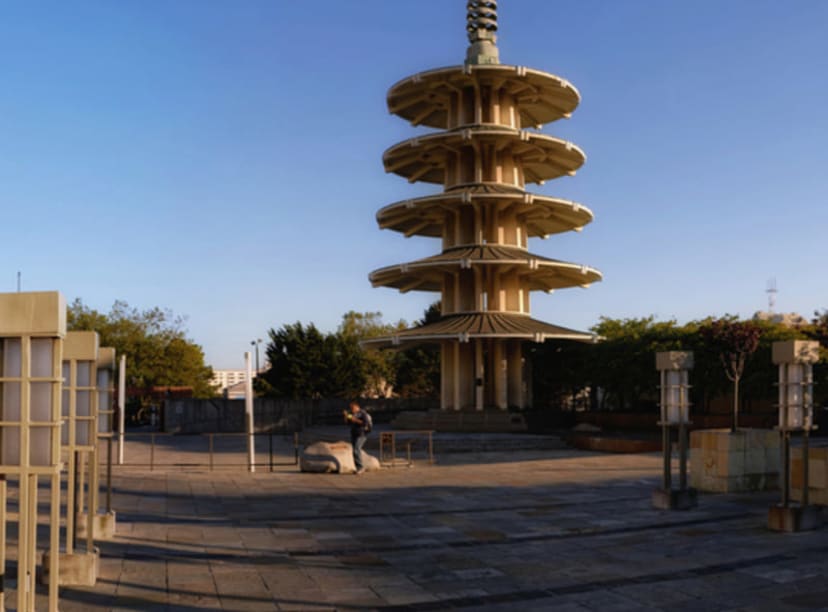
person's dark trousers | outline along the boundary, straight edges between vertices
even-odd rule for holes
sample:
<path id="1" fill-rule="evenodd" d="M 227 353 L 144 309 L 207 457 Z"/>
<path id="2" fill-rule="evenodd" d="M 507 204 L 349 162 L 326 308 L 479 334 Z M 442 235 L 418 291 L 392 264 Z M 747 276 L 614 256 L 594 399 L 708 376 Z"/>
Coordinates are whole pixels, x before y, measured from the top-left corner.
<path id="1" fill-rule="evenodd" d="M 362 449 L 366 441 L 366 435 L 360 435 L 356 437 L 352 437 L 353 457 L 356 470 L 358 471 L 363 469 L 362 456 Z"/>

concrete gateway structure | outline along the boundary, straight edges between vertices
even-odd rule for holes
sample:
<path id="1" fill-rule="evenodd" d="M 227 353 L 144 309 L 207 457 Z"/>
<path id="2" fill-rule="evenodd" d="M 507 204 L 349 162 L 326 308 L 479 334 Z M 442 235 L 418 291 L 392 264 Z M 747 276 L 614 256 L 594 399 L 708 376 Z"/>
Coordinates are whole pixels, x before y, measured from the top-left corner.
<path id="1" fill-rule="evenodd" d="M 538 256 L 527 251 L 528 239 L 582 228 L 594 218 L 590 210 L 574 202 L 525 192 L 524 186 L 573 174 L 585 161 L 584 153 L 570 142 L 529 130 L 570 115 L 581 99 L 575 87 L 560 77 L 523 67 L 499 64 L 495 33 L 497 29 L 496 1 L 468 1 L 467 29 L 470 43 L 465 64 L 417 74 L 392 85 L 387 97 L 389 111 L 412 123 L 440 130 L 393 145 L 383 156 L 385 169 L 408 179 L 443 185 L 443 193 L 390 204 L 377 213 L 378 226 L 406 235 L 442 238 L 441 254 L 376 270 L 369 275 L 373 285 L 396 288 L 402 292 L 417 290 L 441 293 L 442 320 L 366 342 L 368 346 L 386 347 L 428 342 L 441 345 L 441 408 L 456 410 L 531 406 L 529 370 L 522 347 L 526 341 L 541 342 L 551 338 L 592 341 L 594 336 L 530 318 L 530 292 L 588 285 L 601 279 L 601 273 L 587 266 Z"/>

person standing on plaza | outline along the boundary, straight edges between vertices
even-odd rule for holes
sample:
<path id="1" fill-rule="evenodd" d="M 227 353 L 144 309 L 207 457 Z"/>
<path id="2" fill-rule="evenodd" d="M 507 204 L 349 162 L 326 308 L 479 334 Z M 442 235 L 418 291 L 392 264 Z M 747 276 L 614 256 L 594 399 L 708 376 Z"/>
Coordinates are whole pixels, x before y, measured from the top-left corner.
<path id="1" fill-rule="evenodd" d="M 365 471 L 362 459 L 362 449 L 366 441 L 366 432 L 368 420 L 367 414 L 362 410 L 358 402 L 352 401 L 349 405 L 350 411 L 345 411 L 345 420 L 350 426 L 352 448 L 355 467 L 357 476 Z"/>

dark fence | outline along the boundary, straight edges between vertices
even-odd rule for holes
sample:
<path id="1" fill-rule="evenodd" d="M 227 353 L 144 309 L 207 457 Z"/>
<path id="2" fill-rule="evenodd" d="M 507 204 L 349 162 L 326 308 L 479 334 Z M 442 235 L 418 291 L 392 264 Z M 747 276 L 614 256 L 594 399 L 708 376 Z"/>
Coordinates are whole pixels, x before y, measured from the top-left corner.
<path id="1" fill-rule="evenodd" d="M 178 399 L 165 401 L 161 417 L 161 430 L 168 433 L 232 433 L 245 431 L 245 401 L 215 398 L 211 399 Z M 312 425 L 342 424 L 342 412 L 348 408 L 348 401 L 336 399 L 302 400 L 281 400 L 269 398 L 257 398 L 254 403 L 254 428 L 256 432 L 294 433 Z M 370 412 L 375 423 L 389 423 L 400 411 L 435 409 L 435 400 L 425 399 L 395 399 L 362 399 L 359 403 Z"/>

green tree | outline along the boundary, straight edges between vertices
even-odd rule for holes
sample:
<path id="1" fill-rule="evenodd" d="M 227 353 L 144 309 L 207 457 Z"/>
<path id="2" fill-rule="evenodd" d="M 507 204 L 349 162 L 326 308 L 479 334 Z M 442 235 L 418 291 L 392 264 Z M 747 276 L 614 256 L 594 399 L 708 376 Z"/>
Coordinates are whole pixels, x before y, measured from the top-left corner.
<path id="1" fill-rule="evenodd" d="M 335 348 L 325 337 L 312 323 L 307 326 L 298 323 L 285 325 L 278 330 L 271 329 L 268 333 L 270 340 L 266 352 L 271 368 L 261 376 L 267 384 L 273 396 L 294 399 L 319 398 L 327 396 L 333 386 L 330 355 Z"/>
<path id="2" fill-rule="evenodd" d="M 354 376 L 358 380 L 364 380 L 365 386 L 356 394 L 370 397 L 384 397 L 389 389 L 395 385 L 397 369 L 397 360 L 395 354 L 389 351 L 382 351 L 370 348 L 362 348 L 360 352 L 361 359 L 358 365 L 353 364 L 361 369 L 361 374 Z M 405 327 L 405 322 L 401 321 L 394 325 L 383 323 L 381 312 L 373 312 L 359 313 L 352 310 L 343 315 L 337 334 L 341 346 L 340 350 L 349 351 L 346 347 L 350 344 L 355 344 L 358 349 L 361 341 L 391 335 L 396 331 Z"/>
<path id="3" fill-rule="evenodd" d="M 409 398 L 415 397 L 434 398 L 439 397 L 440 387 L 440 349 L 438 345 L 430 344 L 423 344 L 398 351 L 395 355 L 395 391 L 400 397 Z M 441 303 L 438 301 L 431 304 L 425 311 L 422 319 L 415 322 L 416 327 L 440 321 L 441 316 Z"/>
<path id="4" fill-rule="evenodd" d="M 738 321 L 730 317 L 710 321 L 699 328 L 699 333 L 718 356 L 726 376 L 733 384 L 733 415 L 732 432 L 738 428 L 739 396 L 739 385 L 748 361 L 759 347 L 762 330 L 754 321 Z"/>
<path id="5" fill-rule="evenodd" d="M 72 330 L 98 331 L 101 346 L 112 346 L 118 355 L 125 355 L 127 359 L 127 387 L 146 389 L 156 386 L 181 386 L 192 387 L 195 397 L 209 397 L 215 394 L 215 389 L 209 385 L 213 374 L 212 369 L 205 364 L 203 350 L 187 338 L 184 326 L 185 319 L 174 315 L 171 311 L 155 307 L 144 311 L 129 306 L 126 302 L 116 301 L 108 313 L 102 313 L 85 305 L 79 298 L 69 305 L 67 312 L 67 329 Z"/>
<path id="6" fill-rule="evenodd" d="M 640 408 L 645 399 L 650 407 L 656 402 L 654 392 L 657 385 L 657 375 L 655 369 L 655 352 L 682 348 L 684 333 L 674 320 L 658 323 L 653 316 L 643 318 L 617 319 L 602 317 L 599 323 L 590 329 L 600 337 L 599 342 L 588 348 L 592 358 L 587 362 L 588 376 L 592 386 L 603 389 L 600 408 L 614 408 L 623 410 Z"/>

